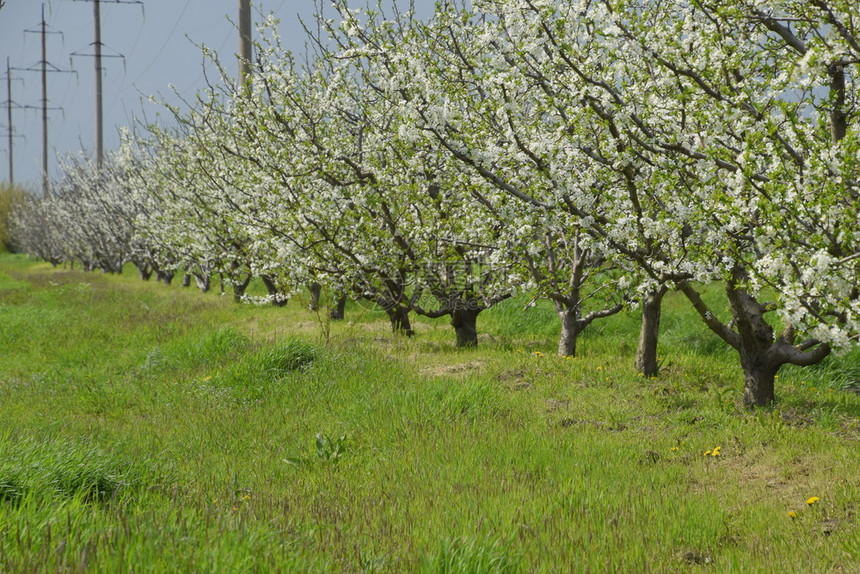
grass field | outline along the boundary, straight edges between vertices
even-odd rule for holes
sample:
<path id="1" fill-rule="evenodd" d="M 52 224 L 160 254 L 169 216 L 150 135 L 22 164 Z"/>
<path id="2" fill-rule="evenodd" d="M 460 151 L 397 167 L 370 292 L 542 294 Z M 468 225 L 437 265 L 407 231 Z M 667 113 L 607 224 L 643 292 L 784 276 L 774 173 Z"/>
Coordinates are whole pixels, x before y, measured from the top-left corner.
<path id="1" fill-rule="evenodd" d="M 742 378 L 734 356 L 697 321 L 680 298 L 668 297 L 664 309 L 661 377 L 639 378 L 632 366 L 638 322 L 634 312 L 592 326 L 580 342 L 577 359 L 555 358 L 557 319 L 546 305 L 524 311 L 521 301 L 510 301 L 479 316 L 480 348 L 455 351 L 453 330 L 443 321 L 417 321 L 414 339 L 391 336 L 384 315 L 349 305 L 346 322 L 330 323 L 293 300 L 283 309 L 232 304 L 231 298 L 140 281 L 131 273 L 115 276 L 58 269 L 2 254 L 0 272 L 0 572 L 799 572 L 860 572 L 860 355 L 833 357 L 815 368 L 780 371 L 775 407 L 751 413 L 740 406 Z"/>

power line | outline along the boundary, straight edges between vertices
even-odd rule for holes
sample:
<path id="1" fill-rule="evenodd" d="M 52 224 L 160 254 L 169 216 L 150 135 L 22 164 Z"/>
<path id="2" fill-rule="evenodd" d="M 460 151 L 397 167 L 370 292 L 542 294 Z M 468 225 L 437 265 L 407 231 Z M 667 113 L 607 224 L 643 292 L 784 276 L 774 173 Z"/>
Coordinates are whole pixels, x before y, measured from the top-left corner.
<path id="1" fill-rule="evenodd" d="M 181 21 L 189 5 L 191 0 L 187 0 L 180 14 L 170 32 L 167 39 L 163 44 L 150 63 L 132 84 L 134 84 L 144 76 L 145 76 L 152 67 L 158 60 L 165 47 L 168 45 Z"/>

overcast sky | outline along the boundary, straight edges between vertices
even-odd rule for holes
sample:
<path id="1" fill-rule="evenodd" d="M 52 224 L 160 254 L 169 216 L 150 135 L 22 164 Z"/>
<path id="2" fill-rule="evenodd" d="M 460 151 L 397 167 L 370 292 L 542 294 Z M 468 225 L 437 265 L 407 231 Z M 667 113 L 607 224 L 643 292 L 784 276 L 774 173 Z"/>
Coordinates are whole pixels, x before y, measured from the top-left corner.
<path id="1" fill-rule="evenodd" d="M 158 108 L 141 102 L 141 97 L 158 94 L 173 102 L 178 101 L 170 86 L 187 99 L 204 86 L 202 57 L 196 43 L 214 47 L 234 72 L 238 43 L 237 32 L 231 21 L 237 21 L 238 0 L 144 0 L 140 3 L 118 3 L 114 0 L 101 0 L 101 21 L 103 56 L 120 53 L 124 58 L 103 58 L 104 147 L 106 152 L 118 145 L 117 126 L 129 125 L 145 109 L 148 116 Z M 93 2 L 75 0 L 45 0 L 45 19 L 48 25 L 47 61 L 61 70 L 75 69 L 77 74 L 48 72 L 48 105 L 63 109 L 49 111 L 49 173 L 56 177 L 57 154 L 94 149 L 94 61 L 88 57 L 70 57 L 73 52 L 93 54 Z M 39 107 L 41 103 L 41 74 L 37 71 L 26 71 L 14 68 L 38 68 L 41 57 L 40 35 L 25 30 L 39 31 L 42 3 L 36 0 L 7 0 L 0 14 L 0 73 L 5 79 L 0 85 L 0 103 L 7 100 L 5 76 L 6 57 L 13 68 L 12 101 L 19 106 Z M 38 187 L 41 169 L 41 109 L 13 108 L 13 125 L 16 136 L 13 142 L 15 182 Z M 252 0 L 255 24 L 263 13 L 274 12 L 281 20 L 281 34 L 286 48 L 304 54 L 305 36 L 297 18 L 312 19 L 315 1 L 308 0 Z M 6 108 L 4 103 L 0 120 L 0 181 L 9 180 Z M 417 0 L 418 9 L 430 10 L 432 0 Z"/>

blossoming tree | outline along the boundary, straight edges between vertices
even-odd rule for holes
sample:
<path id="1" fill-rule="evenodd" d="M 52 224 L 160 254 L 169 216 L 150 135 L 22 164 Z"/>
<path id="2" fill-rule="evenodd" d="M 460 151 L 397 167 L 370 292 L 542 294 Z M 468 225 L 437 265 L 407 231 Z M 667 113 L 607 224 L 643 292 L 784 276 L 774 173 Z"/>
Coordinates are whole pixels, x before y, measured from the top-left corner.
<path id="1" fill-rule="evenodd" d="M 834 348 L 845 349 L 858 335 L 858 136 L 850 129 L 857 89 L 858 43 L 850 2 L 777 2 L 764 9 L 738 1 L 715 7 L 697 2 L 671 4 L 631 2 L 559 3 L 522 0 L 475 2 L 477 13 L 460 12 L 459 46 L 482 44 L 497 68 L 479 96 L 503 112 L 495 125 L 487 121 L 478 133 L 457 116 L 433 123 L 421 116 L 421 126 L 436 133 L 454 154 L 504 191 L 527 203 L 553 206 L 580 217 L 593 236 L 632 260 L 657 284 L 672 283 L 689 298 L 707 326 L 738 352 L 745 379 L 744 399 L 751 406 L 773 401 L 775 374 L 782 364 L 809 365 L 820 361 Z M 696 282 L 722 281 L 732 320 L 722 321 L 693 287 Z M 539 123 L 520 110 L 522 99 L 506 95 L 524 84 L 543 111 Z M 524 171 L 547 182 L 543 197 L 523 181 Z M 425 82 L 437 91 L 459 83 L 437 74 Z M 780 332 L 767 315 L 777 313 Z"/>
<path id="2" fill-rule="evenodd" d="M 530 86 L 508 81 L 509 64 L 477 36 L 482 25 L 469 16 L 442 6 L 428 24 L 413 20 L 410 14 L 397 14 L 395 19 L 384 19 L 381 10 L 362 13 L 350 9 L 347 2 L 337 3 L 347 37 L 342 40 L 340 58 L 360 59 L 368 63 L 359 70 L 365 83 L 385 97 L 391 109 L 397 110 L 399 137 L 449 156 L 463 173 L 458 177 L 481 181 L 472 185 L 471 195 L 478 199 L 480 212 L 504 230 L 505 246 L 494 253 L 496 259 L 528 280 L 528 289 L 538 297 L 552 299 L 561 320 L 560 355 L 574 355 L 578 336 L 592 321 L 619 312 L 628 291 L 622 286 L 630 277 L 619 269 L 619 260 L 589 236 L 577 217 L 563 210 L 553 210 L 547 195 L 552 193 L 550 182 L 518 168 L 537 157 L 520 138 L 511 132 L 507 124 L 516 116 L 539 124 L 545 122 L 546 113 L 531 93 Z M 493 37 L 492 24 L 485 24 L 486 38 Z"/>

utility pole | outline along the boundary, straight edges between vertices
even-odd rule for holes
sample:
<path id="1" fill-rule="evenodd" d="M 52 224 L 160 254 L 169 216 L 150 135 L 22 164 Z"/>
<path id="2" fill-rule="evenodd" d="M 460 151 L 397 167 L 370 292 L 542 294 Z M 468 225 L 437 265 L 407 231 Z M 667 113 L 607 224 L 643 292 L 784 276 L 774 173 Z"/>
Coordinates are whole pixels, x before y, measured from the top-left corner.
<path id="1" fill-rule="evenodd" d="M 41 53 L 42 57 L 41 62 L 42 100 L 42 173 L 42 186 L 43 194 L 47 195 L 48 187 L 48 131 L 47 108 L 48 101 L 47 94 L 47 63 L 46 40 L 46 23 L 44 13 L 45 4 L 42 4 L 41 33 Z"/>
<path id="2" fill-rule="evenodd" d="M 41 59 L 39 68 L 12 68 L 17 70 L 36 71 L 41 71 L 42 91 L 41 107 L 42 111 L 42 192 L 47 194 L 49 181 L 48 174 L 48 110 L 57 108 L 49 108 L 48 104 L 47 89 L 47 71 L 56 72 L 75 73 L 71 70 L 63 70 L 51 64 L 47 60 L 47 51 L 46 42 L 47 34 L 61 32 L 48 32 L 45 17 L 45 5 L 43 2 L 42 7 L 42 16 L 39 30 L 25 30 L 25 33 L 39 33 L 41 36 Z"/>
<path id="3" fill-rule="evenodd" d="M 9 64 L 9 58 L 6 58 L 6 93 L 9 98 L 6 102 L 6 121 L 9 122 L 9 185 L 15 185 L 15 163 L 12 159 L 12 68 Z"/>
<path id="4" fill-rule="evenodd" d="M 7 85 L 7 99 L 5 103 L 7 114 L 8 160 L 8 167 L 9 181 L 10 185 L 14 185 L 14 137 L 24 138 L 26 136 L 19 134 L 15 134 L 12 112 L 13 108 L 24 109 L 34 109 L 34 106 L 21 106 L 12 99 L 12 70 L 19 69 L 11 67 L 9 58 L 7 57 L 6 83 Z M 13 78 L 19 81 L 23 82 L 22 78 Z"/>
<path id="5" fill-rule="evenodd" d="M 251 13 L 250 0 L 238 0 L 239 6 L 239 55 L 240 59 L 239 66 L 239 79 L 241 85 L 246 83 L 250 71 L 250 64 L 252 57 L 251 26 Z"/>
<path id="6" fill-rule="evenodd" d="M 11 69 L 8 56 L 7 58 L 7 111 L 8 133 L 8 169 L 10 185 L 14 185 L 13 150 L 13 134 L 12 111 L 12 99 L 11 86 L 12 84 Z"/>
<path id="7" fill-rule="evenodd" d="M 102 49 L 104 45 L 101 39 L 101 27 L 100 6 L 102 2 L 117 4 L 139 4 L 143 6 L 142 0 L 74 0 L 78 1 L 88 1 L 93 3 L 94 21 L 94 31 L 93 54 L 85 54 L 78 52 L 73 52 L 70 56 L 92 56 L 94 60 L 95 82 L 95 147 L 96 163 L 98 170 L 102 169 L 104 156 L 103 143 L 103 82 Z M 114 57 L 125 58 L 121 54 L 112 54 L 106 57 Z"/>
<path id="8" fill-rule="evenodd" d="M 102 75 L 102 52 L 100 10 L 100 4 L 99 0 L 93 0 L 94 14 L 94 49 L 95 55 L 94 59 L 95 63 L 95 134 L 96 160 L 97 170 L 101 172 L 103 161 L 103 98 Z"/>

